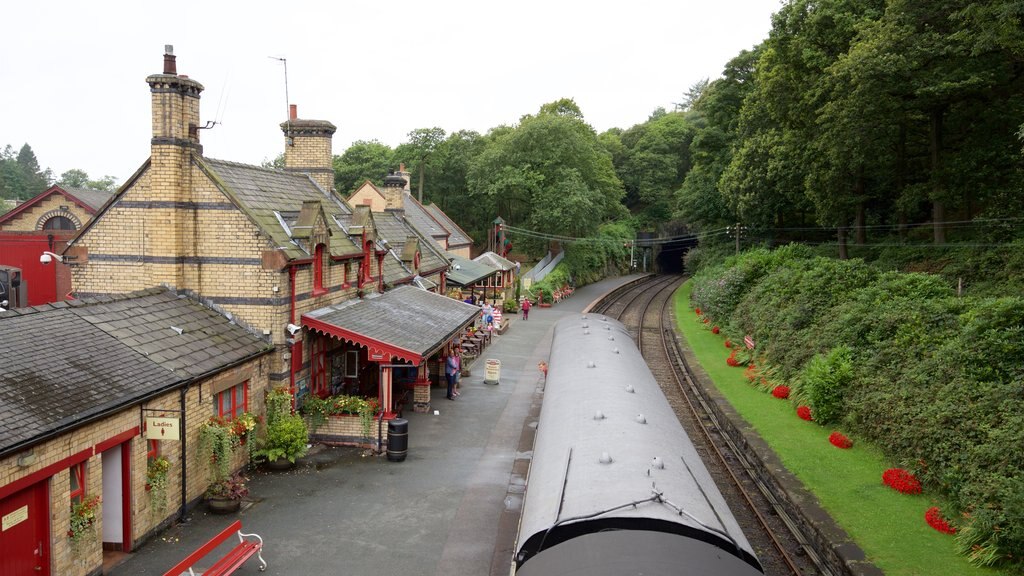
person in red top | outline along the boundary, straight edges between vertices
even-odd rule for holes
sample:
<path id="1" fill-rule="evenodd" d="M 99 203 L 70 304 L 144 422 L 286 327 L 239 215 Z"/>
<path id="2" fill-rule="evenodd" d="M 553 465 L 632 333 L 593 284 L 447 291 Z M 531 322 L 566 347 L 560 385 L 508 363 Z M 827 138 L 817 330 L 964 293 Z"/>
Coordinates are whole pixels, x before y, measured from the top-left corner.
<path id="1" fill-rule="evenodd" d="M 528 321 L 528 315 L 531 305 L 529 299 L 525 297 L 522 304 L 523 319 Z"/>

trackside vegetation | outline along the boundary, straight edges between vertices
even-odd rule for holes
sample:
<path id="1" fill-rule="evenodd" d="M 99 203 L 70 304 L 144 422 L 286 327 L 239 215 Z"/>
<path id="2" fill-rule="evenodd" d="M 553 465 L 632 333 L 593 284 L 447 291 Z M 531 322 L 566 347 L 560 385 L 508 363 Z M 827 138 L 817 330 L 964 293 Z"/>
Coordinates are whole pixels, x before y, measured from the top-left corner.
<path id="1" fill-rule="evenodd" d="M 938 275 L 883 270 L 860 259 L 838 260 L 816 256 L 805 246 L 791 245 L 774 250 L 756 249 L 717 263 L 705 262 L 693 277 L 691 303 L 725 335 L 738 342 L 750 334 L 758 345 L 751 361 L 770 384 L 788 386 L 791 411 L 804 404 L 824 432 L 835 429 L 878 448 L 890 467 L 904 469 L 916 476 L 956 533 L 948 547 L 958 549 L 973 565 L 1002 567 L 1013 573 L 1021 573 L 1024 554 L 1024 383 L 1024 299 L 1018 297 L 960 296 Z"/>

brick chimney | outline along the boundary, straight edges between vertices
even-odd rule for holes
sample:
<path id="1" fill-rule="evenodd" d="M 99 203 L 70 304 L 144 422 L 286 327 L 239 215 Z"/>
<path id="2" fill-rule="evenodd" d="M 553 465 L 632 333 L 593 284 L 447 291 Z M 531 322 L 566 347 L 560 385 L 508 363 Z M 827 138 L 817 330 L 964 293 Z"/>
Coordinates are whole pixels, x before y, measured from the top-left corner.
<path id="1" fill-rule="evenodd" d="M 384 179 L 384 188 L 385 210 L 404 211 L 404 189 L 408 182 L 405 178 L 392 171 Z"/>
<path id="2" fill-rule="evenodd" d="M 404 163 L 400 163 L 400 167 L 397 174 L 406 180 L 406 183 L 404 187 L 404 192 L 411 194 L 411 173 L 407 171 Z"/>
<path id="3" fill-rule="evenodd" d="M 179 76 L 176 71 L 176 63 L 172 45 L 165 45 L 165 52 L 163 62 L 163 73 L 151 75 L 146 79 L 151 91 L 153 133 L 151 143 L 155 157 L 158 147 L 170 146 L 177 149 L 179 153 L 190 150 L 202 151 L 198 136 L 200 95 L 204 88 L 201 84 L 183 75 Z"/>
<path id="4" fill-rule="evenodd" d="M 332 160 L 332 138 L 337 128 L 329 121 L 298 119 L 297 105 L 291 105 L 288 120 L 280 125 L 285 137 L 285 153 L 284 158 L 286 171 L 306 173 L 326 192 L 334 189 L 334 174 Z"/>
<path id="5" fill-rule="evenodd" d="M 146 80 L 150 87 L 152 108 L 152 132 L 149 177 L 149 190 L 144 193 L 147 200 L 176 208 L 162 211 L 154 210 L 146 211 L 146 256 L 175 259 L 194 252 L 194 235 L 190 233 L 194 221 L 189 211 L 180 207 L 192 200 L 191 175 L 193 154 L 202 154 L 202 147 L 199 142 L 200 95 L 204 88 L 200 83 L 177 73 L 173 46 L 165 45 L 162 73 L 148 76 Z M 189 281 L 182 263 L 169 266 L 151 265 L 148 283 L 155 284 L 165 283 L 178 287 L 186 287 Z"/>

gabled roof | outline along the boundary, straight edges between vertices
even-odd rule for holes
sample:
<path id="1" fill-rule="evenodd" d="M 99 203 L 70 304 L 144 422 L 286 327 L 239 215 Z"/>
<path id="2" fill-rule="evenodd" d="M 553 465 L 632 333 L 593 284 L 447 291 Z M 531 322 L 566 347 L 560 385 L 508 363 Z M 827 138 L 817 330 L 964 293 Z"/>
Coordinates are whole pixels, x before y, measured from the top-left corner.
<path id="1" fill-rule="evenodd" d="M 404 209 L 406 217 L 423 235 L 432 238 L 436 241 L 442 241 L 448 237 L 449 231 L 438 221 L 433 216 L 426 208 L 413 197 L 411 193 L 403 192 L 404 200 Z"/>
<path id="2" fill-rule="evenodd" d="M 64 188 L 54 185 L 46 190 L 19 205 L 5 214 L 0 215 L 0 223 L 12 220 L 19 215 L 35 206 L 43 200 L 55 193 L 67 197 L 69 201 L 75 203 L 89 214 L 93 214 L 108 200 L 113 196 L 113 192 L 102 191 L 78 188 Z"/>
<path id="3" fill-rule="evenodd" d="M 492 250 L 481 254 L 472 260 L 478 262 L 482 262 L 502 271 L 506 271 L 515 268 L 515 264 L 494 252 Z"/>
<path id="4" fill-rule="evenodd" d="M 472 244 L 472 238 L 463 230 L 445 213 L 440 208 L 436 203 L 432 203 L 426 207 L 433 216 L 437 220 L 449 231 L 450 235 L 448 241 L 449 248 L 460 247 Z"/>
<path id="5" fill-rule="evenodd" d="M 382 294 L 325 307 L 302 315 L 300 322 L 309 329 L 365 347 L 373 354 L 392 356 L 419 365 L 475 320 L 480 308 L 412 286 L 401 286 Z"/>
<path id="6" fill-rule="evenodd" d="M 130 406 L 148 397 L 271 351 L 272 346 L 219 313 L 190 299 L 159 288 L 116 297 L 106 297 L 92 301 L 61 302 L 0 313 L 0 390 L 0 456 L 21 449 L 106 414 Z"/>
<path id="7" fill-rule="evenodd" d="M 229 198 L 292 259 L 303 259 L 311 256 L 312 248 L 305 243 L 293 240 L 292 226 L 296 224 L 304 202 L 318 201 L 324 211 L 328 227 L 332 230 L 329 251 L 333 257 L 355 256 L 361 253 L 360 247 L 354 244 L 333 217 L 349 215 L 353 212 L 339 197 L 329 191 L 324 191 L 307 175 L 200 157 L 196 155 L 194 159 L 211 177 Z"/>
<path id="8" fill-rule="evenodd" d="M 449 283 L 461 286 L 471 286 L 479 282 L 488 277 L 498 273 L 497 269 L 483 262 L 478 262 L 453 254 L 449 251 L 448 255 L 452 262 L 452 268 L 447 277 Z"/>

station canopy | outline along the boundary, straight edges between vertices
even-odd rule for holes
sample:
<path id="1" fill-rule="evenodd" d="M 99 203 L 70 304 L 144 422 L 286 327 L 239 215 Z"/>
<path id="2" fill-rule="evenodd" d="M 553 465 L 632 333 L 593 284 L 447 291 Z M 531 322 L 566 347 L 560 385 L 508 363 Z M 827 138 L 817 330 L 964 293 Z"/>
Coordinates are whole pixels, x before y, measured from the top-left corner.
<path id="1" fill-rule="evenodd" d="M 482 281 L 488 277 L 497 274 L 499 270 L 487 264 L 456 255 L 449 252 L 448 255 L 452 260 L 452 265 L 450 270 L 447 275 L 447 282 L 452 285 L 467 287 L 472 286 Z"/>
<path id="2" fill-rule="evenodd" d="M 366 348 L 371 360 L 389 362 L 392 358 L 411 362 L 414 366 L 420 364 L 435 353 L 476 320 L 480 312 L 478 307 L 412 286 L 406 285 L 385 292 L 324 307 L 302 315 L 301 322 L 307 329 Z"/>

